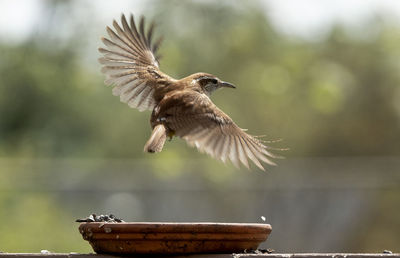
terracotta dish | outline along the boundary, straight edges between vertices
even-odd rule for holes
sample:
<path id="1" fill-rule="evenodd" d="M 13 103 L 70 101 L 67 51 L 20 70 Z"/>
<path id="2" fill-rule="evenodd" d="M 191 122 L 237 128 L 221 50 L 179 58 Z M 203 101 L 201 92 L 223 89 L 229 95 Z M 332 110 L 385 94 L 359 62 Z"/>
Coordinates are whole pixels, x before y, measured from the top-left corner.
<path id="1" fill-rule="evenodd" d="M 80 223 L 79 230 L 85 240 L 89 241 L 91 245 L 96 253 L 121 254 L 178 254 L 201 253 L 227 253 L 242 252 L 246 249 L 251 250 L 257 249 L 260 243 L 266 240 L 271 231 L 271 226 L 268 224 L 259 224 L 253 223 L 249 224 L 235 223 L 124 223 L 89 222 L 91 223 Z"/>

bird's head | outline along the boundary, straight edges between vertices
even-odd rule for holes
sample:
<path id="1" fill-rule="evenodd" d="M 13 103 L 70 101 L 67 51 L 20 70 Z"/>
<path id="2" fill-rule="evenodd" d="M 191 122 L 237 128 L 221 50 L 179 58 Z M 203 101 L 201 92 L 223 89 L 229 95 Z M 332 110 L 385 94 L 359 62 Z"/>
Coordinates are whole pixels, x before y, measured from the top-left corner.
<path id="1" fill-rule="evenodd" d="M 218 89 L 223 87 L 232 88 L 236 88 L 233 84 L 220 80 L 220 79 L 213 75 L 205 73 L 198 73 L 193 76 L 193 78 L 192 83 L 198 85 L 203 91 L 205 93 L 210 96 L 212 92 L 213 92 Z"/>

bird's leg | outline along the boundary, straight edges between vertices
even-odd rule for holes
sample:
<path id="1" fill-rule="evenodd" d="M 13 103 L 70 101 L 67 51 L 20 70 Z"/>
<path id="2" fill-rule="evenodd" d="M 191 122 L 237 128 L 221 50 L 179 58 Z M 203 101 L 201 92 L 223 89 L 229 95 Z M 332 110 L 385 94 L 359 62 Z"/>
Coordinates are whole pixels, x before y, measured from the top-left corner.
<path id="1" fill-rule="evenodd" d="M 170 129 L 169 130 L 167 126 L 166 128 L 167 128 L 167 132 L 166 133 L 169 138 L 168 140 L 171 141 L 174 135 L 175 135 L 175 131 L 174 131 Z M 166 122 L 166 118 L 164 117 L 159 117 L 161 118 L 157 118 L 157 122 L 162 123 L 164 124 L 165 127 L 166 125 L 163 123 Z"/>
<path id="2" fill-rule="evenodd" d="M 173 137 L 175 134 L 176 133 L 172 130 L 168 130 L 167 135 L 169 137 L 169 141 L 171 141 Z"/>

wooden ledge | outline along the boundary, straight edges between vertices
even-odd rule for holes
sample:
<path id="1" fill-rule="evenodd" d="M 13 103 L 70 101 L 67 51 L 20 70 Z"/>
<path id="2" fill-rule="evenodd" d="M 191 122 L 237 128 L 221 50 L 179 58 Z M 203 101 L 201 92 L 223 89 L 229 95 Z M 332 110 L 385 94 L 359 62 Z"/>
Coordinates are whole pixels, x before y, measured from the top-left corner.
<path id="1" fill-rule="evenodd" d="M 274 254 L 261 254 L 241 253 L 236 254 L 198 254 L 182 256 L 164 256 L 160 255 L 154 256 L 122 256 L 125 257 L 136 257 L 159 258 L 163 257 L 174 258 L 255 258 L 259 257 L 272 258 L 400 258 L 400 253 L 392 253 L 394 254 L 386 253 L 304 253 L 282 254 L 278 253 Z M 40 257 L 53 258 L 114 258 L 119 256 L 95 254 L 62 253 L 0 253 L 0 258 L 10 258 L 14 257 L 25 258 Z"/>

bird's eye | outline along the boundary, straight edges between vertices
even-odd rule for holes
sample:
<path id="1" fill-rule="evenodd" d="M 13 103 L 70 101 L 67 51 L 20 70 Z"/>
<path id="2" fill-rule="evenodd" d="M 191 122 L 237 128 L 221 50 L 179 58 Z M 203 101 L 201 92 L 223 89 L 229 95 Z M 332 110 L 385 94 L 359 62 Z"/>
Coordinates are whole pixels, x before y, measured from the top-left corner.
<path id="1" fill-rule="evenodd" d="M 205 86 L 209 84 L 214 84 L 214 85 L 218 84 L 218 80 L 214 78 L 206 77 L 202 77 L 197 80 L 199 81 L 201 85 Z"/>
<path id="2" fill-rule="evenodd" d="M 215 79 L 210 79 L 210 81 L 212 84 L 216 84 L 219 82 Z"/>

